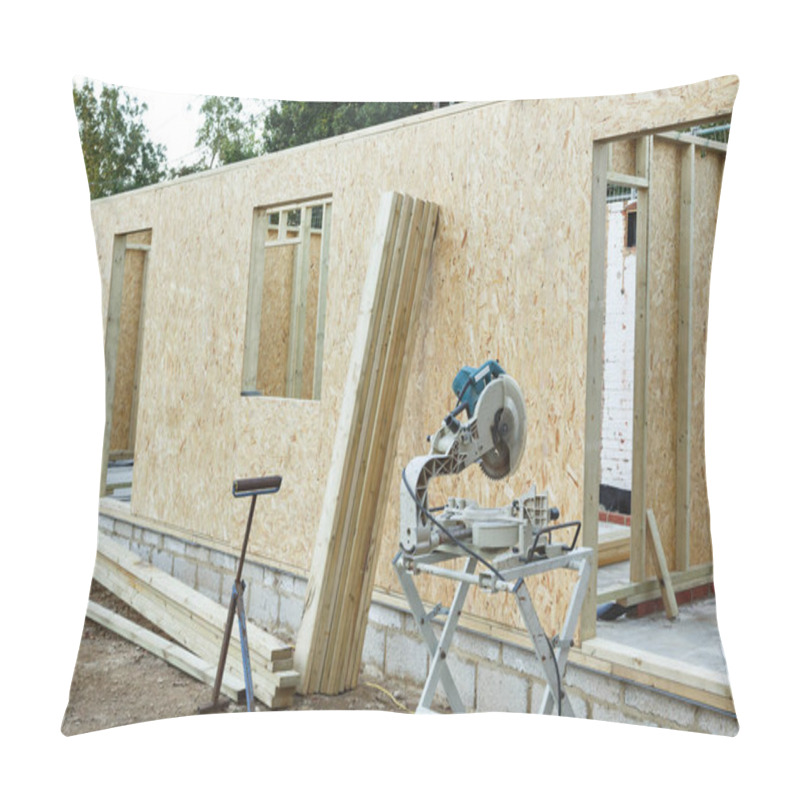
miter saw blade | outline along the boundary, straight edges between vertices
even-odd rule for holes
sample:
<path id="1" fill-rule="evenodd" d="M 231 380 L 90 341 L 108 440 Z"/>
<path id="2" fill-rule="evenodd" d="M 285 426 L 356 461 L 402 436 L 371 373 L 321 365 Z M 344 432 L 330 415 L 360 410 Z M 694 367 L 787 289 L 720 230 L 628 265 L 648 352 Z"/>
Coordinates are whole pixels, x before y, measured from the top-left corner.
<path id="1" fill-rule="evenodd" d="M 499 480 L 507 476 L 510 470 L 510 452 L 508 446 L 505 441 L 499 440 L 494 447 L 483 455 L 480 461 L 480 466 L 485 475 L 493 480 Z"/>

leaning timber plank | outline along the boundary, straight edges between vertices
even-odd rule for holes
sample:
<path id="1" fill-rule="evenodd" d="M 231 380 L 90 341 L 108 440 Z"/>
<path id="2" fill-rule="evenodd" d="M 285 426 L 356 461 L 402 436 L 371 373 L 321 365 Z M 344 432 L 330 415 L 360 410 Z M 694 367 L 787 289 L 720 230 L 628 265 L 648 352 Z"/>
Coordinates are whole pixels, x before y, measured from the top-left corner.
<path id="1" fill-rule="evenodd" d="M 221 648 L 226 612 L 221 606 L 203 597 L 205 609 L 216 606 L 215 612 L 221 609 L 222 615 L 215 613 L 216 621 L 211 620 L 191 606 L 198 605 L 193 590 L 181 589 L 178 593 L 170 582 L 171 595 L 165 595 L 134 572 L 147 572 L 151 580 L 160 570 L 143 562 L 135 563 L 136 555 L 113 542 L 100 542 L 95 567 L 95 579 L 185 647 L 208 661 L 216 662 Z M 247 628 L 254 684 L 262 694 L 259 698 L 268 704 L 276 690 L 293 688 L 298 684 L 300 675 L 294 670 L 274 671 L 270 669 L 269 659 L 255 647 L 264 632 L 252 624 Z M 241 651 L 238 640 L 238 631 L 234 625 L 227 664 L 228 671 L 240 678 L 244 676 L 241 660 Z M 116 560 L 124 562 L 122 567 L 102 551 L 115 550 Z M 135 568 L 133 572 L 126 571 L 124 563 Z"/>
<path id="2" fill-rule="evenodd" d="M 392 289 L 393 267 L 397 263 L 399 247 L 404 237 L 412 202 L 410 198 L 394 194 L 392 215 L 385 232 L 385 240 L 381 251 L 380 274 L 362 361 L 354 426 L 351 432 L 342 493 L 339 500 L 339 511 L 334 518 L 332 534 L 334 545 L 327 570 L 330 576 L 319 610 L 323 636 L 319 642 L 311 673 L 313 685 L 318 689 L 329 688 L 323 686 L 324 675 L 329 674 L 328 655 L 330 643 L 336 639 L 336 621 L 337 593 L 351 560 L 352 526 L 351 518 L 354 498 L 354 487 L 359 485 L 364 464 L 365 434 L 370 419 L 374 366 L 381 343 L 387 298 Z"/>
<path id="3" fill-rule="evenodd" d="M 159 635 L 104 607 L 90 600 L 87 607 L 87 617 L 97 623 L 160 658 L 190 676 L 213 687 L 216 677 L 216 667 L 187 650 Z M 244 682 L 225 675 L 221 685 L 221 692 L 238 704 L 243 704 L 246 700 L 246 688 Z"/>
<path id="4" fill-rule="evenodd" d="M 102 554 L 98 554 L 95 570 L 96 579 L 114 593 L 171 636 L 199 655 L 210 660 L 216 660 L 222 644 L 223 629 L 171 598 L 162 594 L 112 562 L 107 561 Z M 299 673 L 291 669 L 278 672 L 270 668 L 272 663 L 250 644 L 250 654 L 251 666 L 254 672 L 269 672 L 264 681 L 276 688 L 295 686 L 299 681 Z M 234 629 L 237 636 L 231 638 L 229 654 L 229 666 L 235 671 L 240 670 L 241 650 L 238 640 L 238 629 Z M 251 639 L 251 631 L 256 633 L 260 630 L 251 624 L 248 628 L 248 644 Z"/>
<path id="5" fill-rule="evenodd" d="M 98 539 L 98 551 L 136 576 L 142 581 L 156 588 L 174 601 L 191 609 L 224 631 L 227 616 L 227 608 L 201 594 L 172 576 L 143 560 L 136 554 L 101 532 Z M 250 648 L 256 650 L 270 659 L 286 658 L 292 654 L 291 647 L 265 631 L 254 627 L 252 636 L 248 636 Z"/>
<path id="6" fill-rule="evenodd" d="M 295 647 L 295 663 L 302 676 L 301 692 L 316 691 L 319 682 L 321 666 L 318 654 L 324 647 L 327 634 L 325 609 L 333 580 L 331 564 L 341 543 L 335 534 L 340 513 L 340 503 L 345 497 L 352 469 L 354 441 L 357 434 L 359 412 L 364 395 L 362 389 L 369 366 L 369 350 L 377 305 L 381 299 L 379 287 L 386 273 L 383 269 L 393 245 L 392 232 L 394 221 L 399 213 L 400 196 L 395 193 L 385 193 L 380 200 L 375 231 L 363 285 L 352 350 L 335 435 L 332 460 L 328 475 L 322 513 L 315 541 L 303 615 Z"/>
<path id="7" fill-rule="evenodd" d="M 222 637 L 221 632 L 217 641 L 210 641 L 193 629 L 188 619 L 180 619 L 173 608 L 168 610 L 162 603 L 141 593 L 142 586 L 146 589 L 146 584 L 137 587 L 124 577 L 122 580 L 109 579 L 109 568 L 96 564 L 95 579 L 134 608 L 154 624 L 204 660 L 213 661 L 218 659 Z M 274 676 L 282 673 L 272 673 L 251 663 L 254 693 L 255 697 L 270 708 L 284 707 L 287 695 L 295 691 L 294 686 L 280 686 Z M 232 641 L 226 664 L 225 674 L 239 680 L 243 680 L 244 676 L 240 653 L 234 653 L 234 642 Z M 299 673 L 290 673 L 288 677 L 292 684 L 299 682 Z"/>
<path id="8" fill-rule="evenodd" d="M 333 596 L 336 613 L 332 621 L 334 627 L 324 657 L 324 678 L 322 689 L 327 693 L 338 693 L 344 652 L 349 646 L 349 634 L 353 626 L 353 605 L 356 601 L 353 583 L 362 573 L 359 555 L 362 539 L 371 535 L 371 529 L 365 530 L 369 523 L 363 519 L 365 489 L 376 469 L 375 454 L 386 432 L 376 428 L 382 401 L 385 401 L 384 386 L 387 364 L 396 327 L 397 306 L 408 267 L 409 242 L 423 209 L 422 204 L 407 196 L 403 203 L 400 226 L 390 262 L 387 288 L 383 296 L 379 323 L 376 334 L 376 346 L 370 373 L 364 417 L 359 429 L 357 464 L 358 468 L 348 492 L 348 500 L 340 534 L 348 532 L 345 559 L 338 567 L 336 592 Z"/>
<path id="9" fill-rule="evenodd" d="M 424 276 L 429 262 L 438 211 L 438 207 L 431 203 L 417 201 L 405 255 L 404 278 L 396 299 L 390 346 L 385 361 L 380 392 L 381 400 L 372 433 L 373 451 L 359 515 L 359 529 L 363 532 L 351 577 L 356 585 L 350 590 L 357 603 L 349 615 L 349 631 L 345 660 L 339 686 L 340 690 L 355 686 L 358 678 L 369 604 L 374 580 L 374 560 L 378 539 L 374 532 L 381 529 L 385 513 L 389 490 L 396 486 L 389 474 L 394 462 L 394 454 L 407 381 L 409 359 L 404 357 L 413 347 Z"/>
<path id="10" fill-rule="evenodd" d="M 656 558 L 664 605 L 668 619 L 674 619 L 678 614 L 678 607 L 665 555 L 658 530 L 654 514 L 651 508 L 646 511 L 647 528 L 649 537 Z"/>
<path id="11" fill-rule="evenodd" d="M 223 634 L 219 628 L 208 625 L 206 621 L 169 600 L 155 594 L 148 596 L 143 593 L 147 590 L 147 584 L 138 584 L 129 576 L 121 578 L 102 574 L 102 566 L 98 566 L 95 571 L 97 579 L 153 622 L 199 655 L 212 661 L 217 659 L 222 644 Z M 253 671 L 271 673 L 267 678 L 269 683 L 277 687 L 297 684 L 300 675 L 292 669 L 276 672 L 271 668 L 271 663 L 256 651 L 250 648 L 250 660 Z M 241 650 L 237 640 L 231 638 L 229 654 L 230 662 L 235 665 L 241 662 Z"/>

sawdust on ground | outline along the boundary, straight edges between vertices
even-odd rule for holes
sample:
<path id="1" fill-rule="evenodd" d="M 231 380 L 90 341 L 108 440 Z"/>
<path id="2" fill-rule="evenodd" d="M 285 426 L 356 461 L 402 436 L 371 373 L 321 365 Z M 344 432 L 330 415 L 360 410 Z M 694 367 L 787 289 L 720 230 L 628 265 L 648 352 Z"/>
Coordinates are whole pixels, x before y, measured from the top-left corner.
<path id="1" fill-rule="evenodd" d="M 193 715 L 211 700 L 211 687 L 191 677 L 152 654 L 87 618 L 85 622 L 61 732 L 67 736 L 148 721 Z M 354 690 L 334 696 L 318 695 L 304 696 L 296 695 L 291 709 L 273 711 L 258 703 L 255 710 L 273 713 L 291 713 L 297 710 L 381 710 L 406 714 L 415 708 L 420 689 L 395 681 L 379 683 L 363 676 Z M 93 582 L 90 599 L 163 635 L 160 631 L 101 586 Z M 246 712 L 246 707 L 228 703 L 225 713 Z"/>

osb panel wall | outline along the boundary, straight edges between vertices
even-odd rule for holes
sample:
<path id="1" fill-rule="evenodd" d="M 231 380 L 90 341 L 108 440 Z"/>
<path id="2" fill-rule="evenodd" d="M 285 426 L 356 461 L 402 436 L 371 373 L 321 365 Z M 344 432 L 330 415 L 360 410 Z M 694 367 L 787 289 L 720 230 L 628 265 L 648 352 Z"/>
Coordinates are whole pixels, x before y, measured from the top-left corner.
<path id="1" fill-rule="evenodd" d="M 677 463 L 676 395 L 678 360 L 678 298 L 681 162 L 686 145 L 657 138 L 654 143 L 651 191 L 650 252 L 650 316 L 649 339 L 650 353 L 648 397 L 646 505 L 653 510 L 670 568 L 675 569 L 676 536 L 675 530 Z M 691 521 L 691 565 L 711 562 L 710 520 L 705 473 L 704 426 L 704 382 L 711 261 L 724 158 L 720 153 L 698 147 L 695 154 L 694 233 L 692 334 Z M 655 575 L 654 563 L 648 561 L 648 575 Z"/>
<path id="2" fill-rule="evenodd" d="M 286 367 L 288 356 L 289 334 L 293 278 L 295 258 L 298 245 L 283 245 L 265 249 L 264 277 L 262 294 L 261 327 L 259 341 L 257 382 L 256 387 L 263 395 L 278 396 L 286 396 Z"/>
<path id="3" fill-rule="evenodd" d="M 146 216 L 153 229 L 132 512 L 185 529 L 190 536 L 238 545 L 244 529 L 248 503 L 232 498 L 230 488 L 235 477 L 277 472 L 285 478 L 280 493 L 259 500 L 249 552 L 302 572 L 309 568 L 379 195 L 390 188 L 436 202 L 441 210 L 433 261 L 427 276 L 416 347 L 407 356 L 412 364 L 392 477 L 396 486 L 379 541 L 377 587 L 399 593 L 389 561 L 396 550 L 400 470 L 412 457 L 427 450 L 426 439 L 454 404 L 450 384 L 459 367 L 495 357 L 518 380 L 526 398 L 529 443 L 519 470 L 510 480 L 492 483 L 474 466 L 459 478 L 438 481 L 432 499 L 456 493 L 488 505 L 504 504 L 535 484 L 549 488 L 565 519 L 578 519 L 582 502 L 588 248 L 592 140 L 728 113 L 736 91 L 736 79 L 723 79 L 659 93 L 598 99 L 554 100 L 462 106 L 278 154 L 197 177 L 92 204 L 106 298 L 112 237 Z M 328 303 L 321 401 L 240 397 L 252 208 L 330 194 L 333 200 Z M 548 626 L 562 613 L 572 579 L 558 573 L 533 589 Z M 468 610 L 487 618 L 519 625 L 509 603 L 475 593 Z M 439 587 L 421 586 L 427 599 L 442 599 Z"/>

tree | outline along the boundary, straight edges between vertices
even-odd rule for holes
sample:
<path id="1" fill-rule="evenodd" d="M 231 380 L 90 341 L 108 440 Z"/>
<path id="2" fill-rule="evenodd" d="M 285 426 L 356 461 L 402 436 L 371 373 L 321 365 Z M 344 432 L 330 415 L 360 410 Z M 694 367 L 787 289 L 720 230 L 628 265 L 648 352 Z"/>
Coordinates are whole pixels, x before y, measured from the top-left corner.
<path id="1" fill-rule="evenodd" d="M 269 108 L 264 117 L 263 147 L 266 152 L 272 152 L 364 128 L 430 110 L 434 107 L 434 103 L 405 102 L 388 103 L 384 102 L 345 103 L 327 102 L 281 101 Z"/>
<path id="2" fill-rule="evenodd" d="M 148 106 L 118 87 L 104 85 L 98 95 L 92 82 L 85 80 L 81 87 L 73 86 L 73 98 L 91 198 L 102 197 L 156 183 L 165 177 L 166 154 L 163 145 L 152 143 L 142 117 Z"/>
<path id="3" fill-rule="evenodd" d="M 225 165 L 260 155 L 261 151 L 257 133 L 255 118 L 251 115 L 245 117 L 241 101 L 237 98 L 229 98 L 209 95 L 204 101 L 200 110 L 204 118 L 197 132 L 196 146 L 204 148 L 207 153 L 205 168 L 210 169 L 217 165 Z"/>

